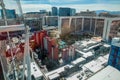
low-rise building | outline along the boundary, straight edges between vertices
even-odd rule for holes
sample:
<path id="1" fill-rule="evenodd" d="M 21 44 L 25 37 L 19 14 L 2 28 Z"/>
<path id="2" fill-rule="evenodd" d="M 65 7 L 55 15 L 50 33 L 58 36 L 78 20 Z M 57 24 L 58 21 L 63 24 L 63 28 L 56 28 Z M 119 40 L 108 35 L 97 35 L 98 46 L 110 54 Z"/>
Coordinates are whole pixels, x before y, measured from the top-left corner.
<path id="1" fill-rule="evenodd" d="M 30 67 L 31 65 L 31 74 L 32 78 L 31 76 L 32 80 L 34 79 L 35 80 L 43 80 L 43 75 L 40 69 L 36 63 L 37 62 L 31 62 Z M 25 71 L 25 77 L 29 76 L 27 74 L 27 68 Z M 21 69 L 23 69 L 23 65 L 22 65 L 18 67 Z"/>
<path id="2" fill-rule="evenodd" d="M 110 66 L 107 66 L 106 68 L 97 73 L 93 76 L 88 79 L 89 80 L 119 80 L 120 78 L 120 71 L 119 71 L 116 69 Z"/>
<path id="3" fill-rule="evenodd" d="M 81 16 L 96 16 L 96 12 L 95 11 L 91 11 L 87 10 L 88 11 L 81 11 L 81 12 L 76 14 L 78 17 L 78 15 Z"/>
<path id="4" fill-rule="evenodd" d="M 71 62 L 72 65 L 79 65 L 85 63 L 86 59 L 81 57 Z"/>
<path id="5" fill-rule="evenodd" d="M 75 51 L 76 51 L 78 56 L 83 56 L 81 57 L 88 59 L 86 60 L 91 60 L 94 56 L 95 52 L 94 51 L 95 49 L 102 45 L 101 41 L 98 41 L 90 39 L 88 40 L 78 41 L 74 44 L 72 45 L 75 47 Z"/>
<path id="6" fill-rule="evenodd" d="M 89 70 L 94 73 L 95 73 L 104 68 L 105 67 L 104 64 L 107 63 L 107 59 L 104 58 L 100 56 L 100 57 L 95 60 L 93 60 L 90 62 L 84 65 L 83 67 Z"/>

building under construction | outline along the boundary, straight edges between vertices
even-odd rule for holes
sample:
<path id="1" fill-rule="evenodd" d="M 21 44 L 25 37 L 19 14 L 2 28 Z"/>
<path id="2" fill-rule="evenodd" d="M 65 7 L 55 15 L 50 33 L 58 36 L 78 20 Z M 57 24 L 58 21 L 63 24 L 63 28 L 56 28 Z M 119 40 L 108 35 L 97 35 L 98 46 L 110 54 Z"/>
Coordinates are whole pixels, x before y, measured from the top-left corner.
<path id="1" fill-rule="evenodd" d="M 24 24 L 24 20 L 22 15 L 22 11 L 20 3 L 20 0 L 1 0 L 0 3 L 0 7 L 2 10 L 2 17 L 0 25 L 0 59 L 3 75 L 5 77 L 1 79 L 4 80 L 23 80 L 28 79 L 26 80 L 31 80 L 31 70 L 30 66 L 31 62 L 30 58 L 29 37 L 29 27 L 28 27 Z M 14 14 L 10 15 L 12 10 L 7 11 L 9 10 L 7 9 L 14 9 L 14 10 L 16 14 Z M 12 7 L 10 6 L 14 4 L 15 8 Z M 13 18 L 12 15 L 15 16 L 17 15 L 18 16 Z M 24 68 L 20 68 L 21 64 L 23 67 Z M 25 76 L 25 73 L 27 73 L 27 76 Z M 25 70 L 25 66 L 27 67 Z M 9 16 L 11 17 L 8 17 Z"/>

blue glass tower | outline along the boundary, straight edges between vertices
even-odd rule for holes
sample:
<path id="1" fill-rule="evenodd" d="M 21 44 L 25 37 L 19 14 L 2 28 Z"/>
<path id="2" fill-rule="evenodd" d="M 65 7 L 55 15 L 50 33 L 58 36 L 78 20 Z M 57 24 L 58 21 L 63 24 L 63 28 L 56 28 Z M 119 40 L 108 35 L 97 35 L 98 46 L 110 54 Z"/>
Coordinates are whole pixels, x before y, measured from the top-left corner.
<path id="1" fill-rule="evenodd" d="M 108 65 L 110 65 L 114 67 L 119 70 L 120 70 L 120 43 L 116 43 L 112 45 L 111 48 L 110 54 L 108 62 Z"/>
<path id="2" fill-rule="evenodd" d="M 71 16 L 74 16 L 76 13 L 76 9 L 72 9 L 71 7 Z"/>
<path id="3" fill-rule="evenodd" d="M 74 16 L 76 13 L 76 9 L 70 8 L 60 7 L 59 10 L 59 16 Z"/>
<path id="4" fill-rule="evenodd" d="M 57 7 L 52 7 L 52 16 L 57 16 L 58 15 L 58 11 Z"/>
<path id="5" fill-rule="evenodd" d="M 59 16 L 71 16 L 71 9 L 69 8 L 61 8 L 63 7 L 59 8 Z"/>
<path id="6" fill-rule="evenodd" d="M 16 13 L 14 9 L 9 10 L 11 9 L 6 9 L 6 13 L 7 19 L 11 19 L 16 18 Z M 4 14 L 3 16 L 3 10 L 1 10 L 1 15 L 3 19 Z"/>

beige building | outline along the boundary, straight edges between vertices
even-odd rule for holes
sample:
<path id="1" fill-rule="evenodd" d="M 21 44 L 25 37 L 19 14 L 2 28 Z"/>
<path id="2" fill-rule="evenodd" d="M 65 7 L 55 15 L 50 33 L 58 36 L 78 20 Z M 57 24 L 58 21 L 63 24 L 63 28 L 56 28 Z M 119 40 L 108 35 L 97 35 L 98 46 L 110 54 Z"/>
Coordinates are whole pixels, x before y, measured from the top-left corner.
<path id="1" fill-rule="evenodd" d="M 87 10 L 88 11 L 80 11 L 82 12 L 75 14 L 78 16 L 96 16 L 96 12 L 95 11 L 91 11 Z"/>
<path id="2" fill-rule="evenodd" d="M 73 16 L 71 17 L 60 17 L 59 25 L 58 29 L 59 27 L 59 30 L 61 33 L 63 35 L 71 33 L 80 33 L 80 35 L 82 31 L 82 33 L 84 32 L 91 33 L 96 36 L 100 36 L 104 39 L 103 40 L 111 41 L 112 38 L 115 37 L 119 36 L 120 24 L 120 18 L 111 18 L 101 17 L 97 17 L 81 16 Z"/>

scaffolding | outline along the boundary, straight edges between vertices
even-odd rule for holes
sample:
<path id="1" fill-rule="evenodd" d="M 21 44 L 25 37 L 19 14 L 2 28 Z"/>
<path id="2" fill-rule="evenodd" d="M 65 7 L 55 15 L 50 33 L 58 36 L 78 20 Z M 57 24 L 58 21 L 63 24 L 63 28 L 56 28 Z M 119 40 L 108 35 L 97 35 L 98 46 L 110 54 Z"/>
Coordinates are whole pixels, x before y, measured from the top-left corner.
<path id="1" fill-rule="evenodd" d="M 1 34 L 6 33 L 5 37 L 7 38 L 1 41 L 0 39 L 0 61 L 1 63 L 4 76 L 4 80 L 23 80 L 25 79 L 24 74 L 25 76 L 25 68 L 27 72 L 26 80 L 31 80 L 31 69 L 30 65 L 31 61 L 30 59 L 29 44 L 29 27 L 24 24 L 24 20 L 22 14 L 22 9 L 20 4 L 20 0 L 14 0 L 12 1 L 16 1 L 17 4 L 21 14 L 20 16 L 21 16 L 20 18 L 21 22 L 20 24 L 10 25 L 8 25 L 8 24 L 5 5 L 3 0 L 0 0 L 0 5 L 3 11 L 3 13 L 4 17 L 3 15 L 5 25 L 4 26 L 0 26 L 0 35 L 3 35 Z M 12 38 L 10 34 L 12 33 L 10 32 L 14 32 L 15 35 L 15 31 L 16 32 L 18 31 L 24 31 L 25 33 L 24 41 L 25 39 L 24 45 L 23 60 L 20 61 L 22 61 L 21 64 L 18 64 L 17 60 L 16 62 L 16 55 L 18 54 L 16 54 L 18 51 L 16 48 L 15 53 L 14 55 L 14 50 L 13 50 L 16 45 L 13 40 L 10 39 Z M 4 55 L 6 55 L 6 50 L 8 46 L 9 44 L 9 48 L 10 52 L 9 52 L 10 57 L 8 58 Z M 22 65 L 23 65 L 23 67 L 22 72 L 20 69 L 19 71 L 19 66 Z M 19 41 L 17 41 L 17 44 L 19 44 Z M 19 37 L 18 39 L 20 39 Z"/>

